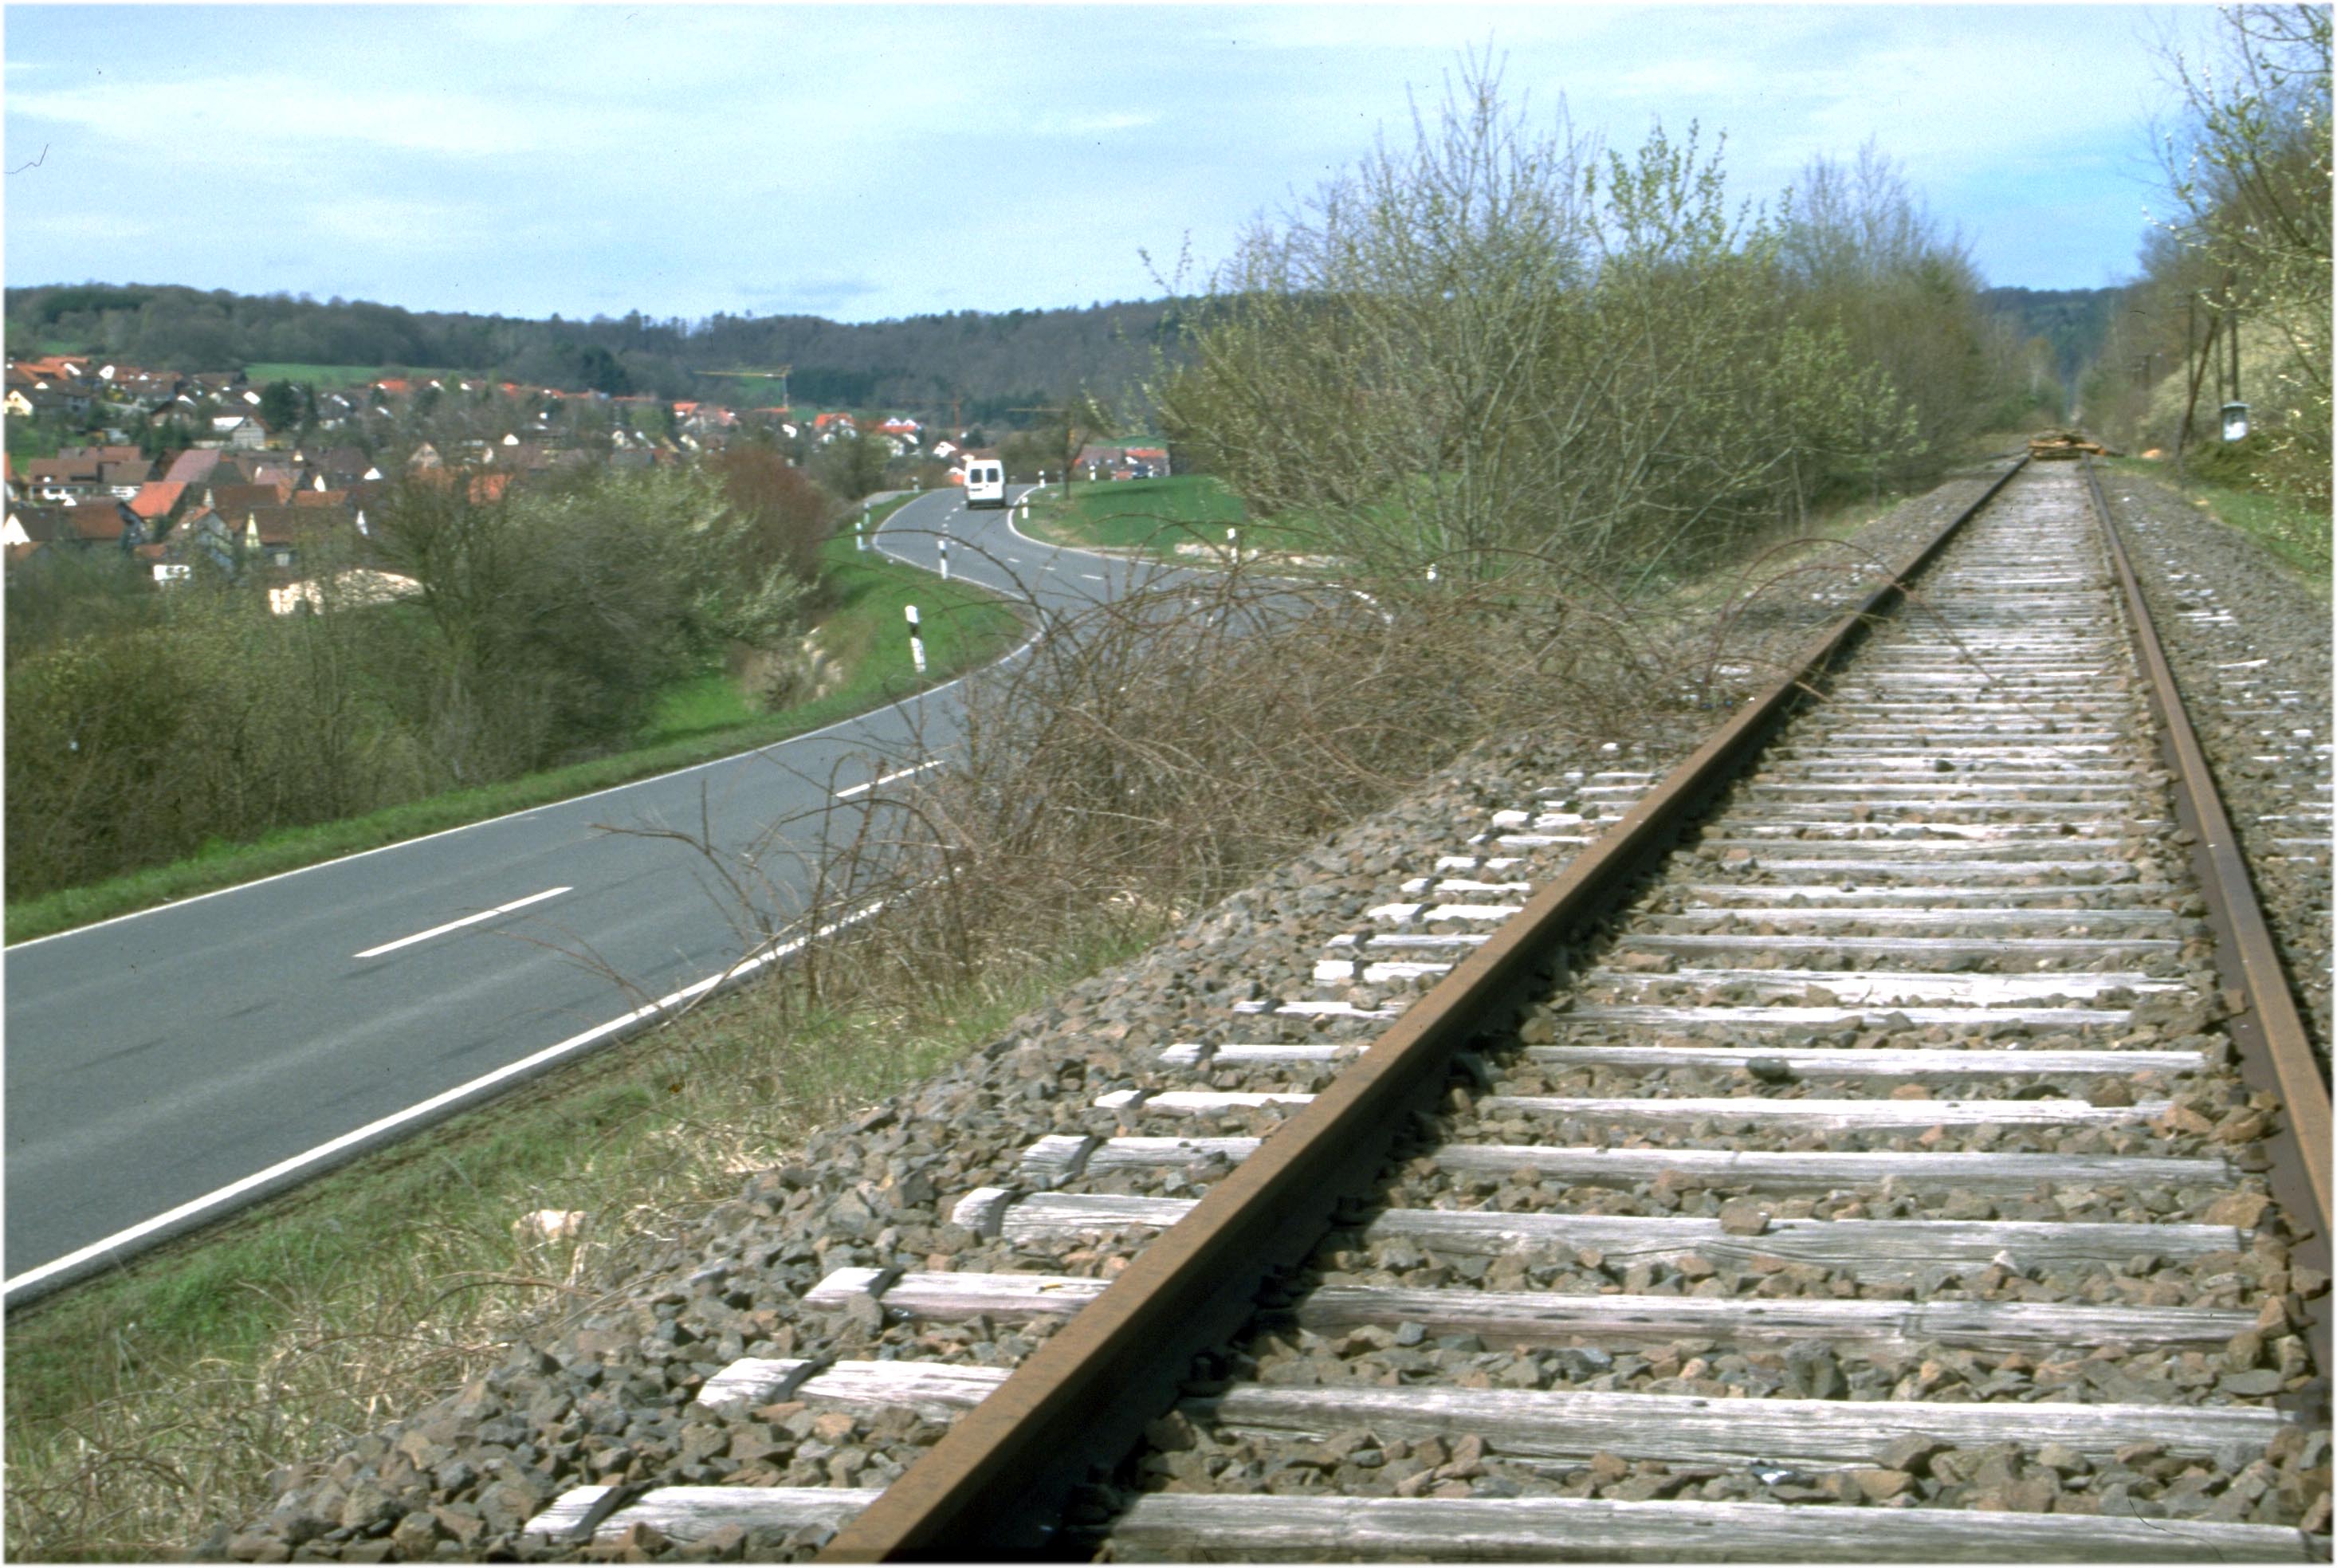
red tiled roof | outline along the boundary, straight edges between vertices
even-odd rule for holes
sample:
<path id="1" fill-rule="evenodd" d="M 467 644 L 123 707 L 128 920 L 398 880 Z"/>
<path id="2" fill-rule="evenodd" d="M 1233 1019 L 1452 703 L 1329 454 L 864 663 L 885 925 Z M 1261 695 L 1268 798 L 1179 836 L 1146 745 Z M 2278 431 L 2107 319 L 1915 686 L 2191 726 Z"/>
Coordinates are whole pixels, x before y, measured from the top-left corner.
<path id="1" fill-rule="evenodd" d="M 221 455 L 216 448 L 191 448 L 180 454 L 173 460 L 164 476 L 168 482 L 198 483 L 208 477 L 220 463 Z"/>
<path id="2" fill-rule="evenodd" d="M 129 504 L 135 514 L 150 521 L 165 516 L 177 505 L 188 487 L 187 482 L 151 481 L 142 485 L 138 494 Z"/>
<path id="3" fill-rule="evenodd" d="M 211 490 L 213 503 L 222 514 L 239 514 L 248 508 L 257 506 L 278 506 L 288 504 L 291 490 L 289 485 L 217 485 Z"/>
<path id="4" fill-rule="evenodd" d="M 68 509 L 67 515 L 76 534 L 83 539 L 93 542 L 118 542 L 124 533 L 126 524 L 120 509 L 115 505 L 78 506 Z"/>

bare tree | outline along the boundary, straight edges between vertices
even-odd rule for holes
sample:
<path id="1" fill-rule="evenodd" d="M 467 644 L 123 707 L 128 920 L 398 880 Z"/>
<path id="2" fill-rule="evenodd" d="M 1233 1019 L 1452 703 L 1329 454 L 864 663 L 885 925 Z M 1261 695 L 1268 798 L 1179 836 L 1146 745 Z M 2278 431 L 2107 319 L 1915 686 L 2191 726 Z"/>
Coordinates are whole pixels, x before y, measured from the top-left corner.
<path id="1" fill-rule="evenodd" d="M 2244 344 L 2249 325 L 2271 352 L 2254 377 L 2259 424 L 2290 485 L 2325 505 L 2330 495 L 2332 337 L 2332 19 L 2326 5 L 2239 5 L 2223 10 L 2211 44 L 2188 53 L 2170 40 L 2161 45 L 2161 60 L 2181 102 L 2178 122 L 2159 132 L 2162 184 L 2175 211 L 2166 226 L 2177 246 L 2156 260 L 2152 281 L 2193 295 L 2219 318 L 2236 318 Z M 2199 351 L 2186 337 L 2185 356 Z"/>

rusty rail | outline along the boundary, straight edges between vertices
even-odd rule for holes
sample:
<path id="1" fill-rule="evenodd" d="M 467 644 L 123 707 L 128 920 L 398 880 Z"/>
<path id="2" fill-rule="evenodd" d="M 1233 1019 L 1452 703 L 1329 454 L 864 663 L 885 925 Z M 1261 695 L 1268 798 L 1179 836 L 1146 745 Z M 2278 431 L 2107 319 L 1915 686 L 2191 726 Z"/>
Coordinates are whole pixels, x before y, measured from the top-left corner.
<path id="1" fill-rule="evenodd" d="M 1192 1356 L 1230 1337 L 1248 1317 L 1258 1284 L 1304 1259 L 1344 1202 L 1366 1191 L 1410 1111 L 1426 1108 L 1444 1086 L 1453 1052 L 1558 953 L 1558 944 L 1601 913 L 1642 866 L 1761 746 L 1815 680 L 1863 639 L 1871 622 L 1900 602 L 1905 586 L 2025 464 L 2016 461 L 1879 587 L 1814 642 L 1793 668 L 1737 713 L 1487 942 L 1413 1006 L 1311 1102 L 1299 1110 L 1070 1321 L 831 1541 L 821 1561 L 864 1562 L 928 1558 L 977 1560 L 1044 1553 L 1065 1499 L 1093 1465 L 1118 1456 L 1169 1406 Z"/>
<path id="2" fill-rule="evenodd" d="M 2112 563 L 2125 596 L 2134 642 L 2151 684 L 2151 701 L 2160 724 L 2161 746 L 2176 781 L 2176 821 L 2195 835 L 2190 856 L 2206 901 L 2218 962 L 2243 998 L 2226 1024 L 2248 1076 L 2277 1090 L 2290 1123 L 2288 1140 L 2275 1140 L 2272 1185 L 2292 1216 L 2312 1216 L 2319 1227 L 2307 1255 L 2321 1268 L 2329 1267 L 2332 1132 L 2330 1093 L 2210 766 L 2191 723 L 2093 462 L 2084 466 L 2091 502 L 2103 525 Z M 2330 1338 L 2325 1298 L 2314 1324 L 2313 1350 L 2325 1378 L 2329 1371 Z"/>

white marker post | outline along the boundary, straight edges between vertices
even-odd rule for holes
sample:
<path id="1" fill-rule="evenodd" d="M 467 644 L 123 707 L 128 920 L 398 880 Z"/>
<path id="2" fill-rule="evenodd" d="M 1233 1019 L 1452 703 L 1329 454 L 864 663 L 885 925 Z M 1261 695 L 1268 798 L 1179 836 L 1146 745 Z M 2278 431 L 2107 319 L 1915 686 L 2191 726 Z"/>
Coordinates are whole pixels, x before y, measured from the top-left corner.
<path id="1" fill-rule="evenodd" d="M 864 498 L 864 511 L 856 533 L 856 544 L 857 552 L 865 552 L 869 549 L 868 532 L 870 511 L 869 503 Z"/>
<path id="2" fill-rule="evenodd" d="M 926 671 L 926 660 L 920 633 L 919 612 L 914 604 L 904 605 L 904 612 L 909 630 L 910 645 L 914 671 L 921 675 Z"/>
<path id="3" fill-rule="evenodd" d="M 944 534 L 939 540 L 939 576 L 942 581 L 946 582 L 949 577 L 949 539 Z"/>

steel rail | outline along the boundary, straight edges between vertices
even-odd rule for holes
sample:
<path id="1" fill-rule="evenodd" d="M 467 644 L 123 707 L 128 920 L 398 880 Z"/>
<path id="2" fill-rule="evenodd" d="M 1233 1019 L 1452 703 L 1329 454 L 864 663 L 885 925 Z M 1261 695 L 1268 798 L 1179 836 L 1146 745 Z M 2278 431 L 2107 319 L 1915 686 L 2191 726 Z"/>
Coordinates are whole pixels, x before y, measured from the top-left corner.
<path id="1" fill-rule="evenodd" d="M 2163 749 L 2174 775 L 2177 823 L 2194 835 L 2190 857 L 2206 902 L 2218 964 L 2244 999 L 2225 1024 L 2250 1077 L 2277 1090 L 2287 1115 L 2287 1138 L 2273 1138 L 2273 1188 L 2292 1215 L 2312 1217 L 2319 1227 L 2306 1255 L 2326 1269 L 2331 1240 L 2332 1107 L 2329 1091 L 2212 769 L 2196 736 L 2092 458 L 2083 459 L 2089 497 L 2103 527 L 2112 564 L 2124 593 L 2133 641 L 2147 674 Z M 2329 1373 L 2330 1338 L 2324 1297 L 2313 1325 L 2314 1354 L 2325 1379 Z"/>
<path id="2" fill-rule="evenodd" d="M 1758 750 L 1811 689 L 1905 593 L 1905 587 L 2026 464 L 2021 456 L 1863 601 L 1819 636 L 1789 671 L 1739 710 L 1501 929 L 1409 1009 L 1312 1102 L 1296 1112 L 1073 1318 L 832 1539 L 819 1561 L 985 1560 L 1047 1553 L 1066 1499 L 1094 1466 L 1118 1458 L 1170 1406 L 1193 1356 L 1227 1338 L 1251 1314 L 1258 1285 L 1304 1259 L 1344 1204 L 1365 1193 L 1410 1112 L 1426 1109 L 1445 1085 L 1453 1055 L 1499 1008 L 1562 955 L 1559 945 L 1606 910 L 1641 868 Z"/>

